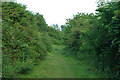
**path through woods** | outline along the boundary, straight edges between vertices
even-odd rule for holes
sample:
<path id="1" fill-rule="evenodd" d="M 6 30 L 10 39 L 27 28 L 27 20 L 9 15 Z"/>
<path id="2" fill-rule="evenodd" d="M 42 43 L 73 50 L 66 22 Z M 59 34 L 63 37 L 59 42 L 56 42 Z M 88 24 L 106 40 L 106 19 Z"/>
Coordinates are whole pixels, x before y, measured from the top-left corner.
<path id="1" fill-rule="evenodd" d="M 87 64 L 86 65 L 84 60 L 79 62 L 79 63 L 78 65 L 78 61 L 72 57 L 71 56 L 67 56 L 67 57 L 64 55 L 62 53 L 64 46 L 58 45 L 53 45 L 53 50 L 49 53 L 48 54 L 45 59 L 46 60 L 42 60 L 39 65 L 35 66 L 33 69 L 33 70 L 26 74 L 20 75 L 20 77 L 25 78 L 98 78 L 98 77 L 95 72 L 89 70 L 89 66 Z"/>

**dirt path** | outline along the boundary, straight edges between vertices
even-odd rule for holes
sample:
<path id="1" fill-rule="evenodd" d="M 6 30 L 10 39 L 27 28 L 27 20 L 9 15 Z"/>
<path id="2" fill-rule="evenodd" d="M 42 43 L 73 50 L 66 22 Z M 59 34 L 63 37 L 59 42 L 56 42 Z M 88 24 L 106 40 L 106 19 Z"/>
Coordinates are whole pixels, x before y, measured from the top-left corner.
<path id="1" fill-rule="evenodd" d="M 42 61 L 41 62 L 39 65 L 34 67 L 34 69 L 27 74 L 22 75 L 19 77 L 26 78 L 95 78 L 99 77 L 94 73 L 96 72 L 93 72 L 89 71 L 89 65 L 88 67 L 85 63 L 84 65 L 84 61 L 79 62 L 79 63 L 78 65 L 78 61 L 75 59 L 71 57 L 70 56 L 66 57 L 65 56 L 61 54 L 62 49 L 63 51 L 64 46 L 60 46 L 54 45 L 53 47 L 53 51 L 49 53 L 48 54 L 46 57 L 46 59 Z"/>

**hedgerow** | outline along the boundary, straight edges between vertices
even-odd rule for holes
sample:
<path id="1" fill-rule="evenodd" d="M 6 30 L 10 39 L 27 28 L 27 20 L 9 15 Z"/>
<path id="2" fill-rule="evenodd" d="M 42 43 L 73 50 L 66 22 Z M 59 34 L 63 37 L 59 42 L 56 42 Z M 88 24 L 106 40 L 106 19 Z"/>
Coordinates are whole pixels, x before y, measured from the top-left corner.
<path id="1" fill-rule="evenodd" d="M 3 52 L 2 59 L 3 63 L 2 68 L 2 76 L 6 78 L 17 77 L 17 74 L 21 74 L 26 72 L 28 70 L 32 69 L 34 65 L 38 63 L 41 59 L 42 60 L 47 53 L 47 52 L 52 50 L 52 40 L 51 36 L 49 36 L 48 30 L 52 29 L 46 24 L 46 23 L 42 15 L 38 13 L 33 13 L 27 10 L 26 11 L 26 6 L 24 5 L 11 2 L 6 2 L 2 3 L 2 40 L 2 54 Z"/>
<path id="2" fill-rule="evenodd" d="M 93 66 L 99 73 L 102 77 L 120 78 L 120 40 L 120 2 L 98 2 L 98 9 L 96 9 L 96 14 L 79 13 L 73 16 L 73 19 L 67 19 L 67 23 L 66 24 L 61 26 L 62 28 L 63 38 L 64 44 L 65 44 L 72 50 L 70 51 L 74 51 L 73 54 L 77 57 L 75 58 L 81 59 L 81 55 L 84 54 L 86 55 L 87 53 L 86 59 L 88 59 L 89 63 L 91 63 L 95 66 Z M 91 62 L 90 58 L 91 56 L 92 61 L 93 62 Z M 89 58 L 87 57 L 88 55 L 89 57 Z"/>

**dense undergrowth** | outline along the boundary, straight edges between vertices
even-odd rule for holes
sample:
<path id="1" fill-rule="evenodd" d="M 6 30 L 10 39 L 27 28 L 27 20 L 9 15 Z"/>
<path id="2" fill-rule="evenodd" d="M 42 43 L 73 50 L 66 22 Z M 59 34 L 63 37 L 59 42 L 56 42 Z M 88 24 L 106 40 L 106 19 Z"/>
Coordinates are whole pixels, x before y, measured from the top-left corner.
<path id="1" fill-rule="evenodd" d="M 73 19 L 67 19 L 67 23 L 66 24 L 61 26 L 61 31 L 57 29 L 56 30 L 56 26 L 48 26 L 45 21 L 42 14 L 37 13 L 33 13 L 27 10 L 26 11 L 26 6 L 19 4 L 11 2 L 7 3 L 6 2 L 2 3 L 2 22 L 3 20 L 2 29 L 2 37 L 3 35 L 2 42 L 2 53 L 3 51 L 2 60 L 3 61 L 2 68 L 2 76 L 8 78 L 12 77 L 16 77 L 16 74 L 21 74 L 26 72 L 26 70 L 30 70 L 36 64 L 41 60 L 43 59 L 46 54 L 47 56 L 47 52 L 52 50 L 52 44 L 55 44 L 60 45 L 62 41 L 63 44 L 68 46 L 65 51 L 69 51 L 64 53 L 67 55 L 71 54 L 72 55 L 79 60 L 86 59 L 87 62 L 90 66 L 95 71 L 99 73 L 101 77 L 118 78 L 120 78 L 120 2 L 98 2 L 98 6 L 97 13 L 95 14 L 79 13 L 73 16 Z M 80 56 L 83 55 L 82 57 Z"/>
<path id="2" fill-rule="evenodd" d="M 5 2 L 3 3 L 2 4 L 2 37 L 3 35 L 2 42 L 2 53 L 3 51 L 2 60 L 2 76 L 6 78 L 16 77 L 16 74 L 20 74 L 24 73 L 28 70 L 32 69 L 32 67 L 36 64 L 42 59 L 43 59 L 47 52 L 52 50 L 52 44 L 60 44 L 60 31 L 52 27 L 49 27 L 46 23 L 42 15 L 38 13 L 33 13 L 27 10 L 26 11 L 26 6 L 24 6 L 24 5 L 11 2 Z"/>
<path id="3" fill-rule="evenodd" d="M 67 23 L 66 24 L 61 26 L 62 30 L 62 34 L 63 34 L 62 38 L 63 43 L 67 45 L 69 47 L 65 49 L 69 51 L 67 54 L 71 54 L 75 56 L 77 59 L 82 60 L 81 55 L 85 54 L 86 56 L 83 58 L 89 59 L 88 62 L 94 69 L 97 72 L 102 76 L 100 77 L 118 78 L 120 78 L 120 2 L 98 2 L 98 8 L 96 11 L 98 12 L 95 14 L 79 13 L 73 16 L 73 19 L 67 19 Z"/>

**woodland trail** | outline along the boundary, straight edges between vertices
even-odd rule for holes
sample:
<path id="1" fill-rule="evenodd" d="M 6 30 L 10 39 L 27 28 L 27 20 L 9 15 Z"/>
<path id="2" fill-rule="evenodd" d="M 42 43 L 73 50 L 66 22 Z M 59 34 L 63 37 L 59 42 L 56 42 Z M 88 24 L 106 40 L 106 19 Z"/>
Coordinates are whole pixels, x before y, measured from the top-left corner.
<path id="1" fill-rule="evenodd" d="M 79 63 L 78 65 L 78 61 L 72 57 L 71 56 L 67 56 L 67 58 L 65 55 L 61 54 L 63 50 L 64 46 L 58 45 L 53 45 L 53 50 L 49 53 L 48 54 L 45 59 L 46 60 L 42 60 L 39 65 L 35 66 L 33 69 L 33 70 L 26 74 L 20 75 L 21 78 L 98 78 L 97 74 L 96 73 L 89 70 L 89 66 L 87 64 L 86 65 L 84 60 L 79 62 Z"/>

